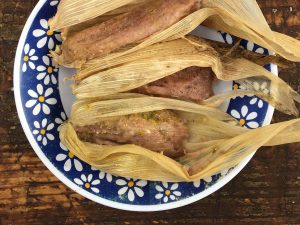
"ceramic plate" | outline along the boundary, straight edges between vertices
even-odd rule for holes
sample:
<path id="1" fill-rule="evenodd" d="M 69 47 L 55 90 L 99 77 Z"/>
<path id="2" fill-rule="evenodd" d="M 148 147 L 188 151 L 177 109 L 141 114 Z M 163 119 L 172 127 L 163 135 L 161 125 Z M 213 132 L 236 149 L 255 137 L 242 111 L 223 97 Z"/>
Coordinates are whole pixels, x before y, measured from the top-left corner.
<path id="1" fill-rule="evenodd" d="M 93 168 L 70 153 L 68 149 L 61 144 L 59 137 L 60 125 L 67 119 L 73 99 L 68 84 L 63 82 L 63 77 L 71 75 L 74 71 L 63 68 L 56 68 L 48 55 L 49 51 L 54 49 L 61 41 L 59 32 L 50 31 L 47 22 L 56 12 L 59 1 L 55 0 L 41 0 L 34 9 L 25 26 L 17 50 L 14 71 L 14 82 L 15 98 L 19 116 L 26 135 L 35 152 L 51 172 L 70 188 L 89 199 L 108 206 L 125 210 L 138 211 L 154 211 L 170 209 L 186 205 L 206 197 L 223 186 L 239 173 L 252 157 L 249 157 L 235 167 L 205 179 L 190 183 L 173 183 L 153 182 L 142 180 L 134 180 L 121 177 L 116 177 Z M 270 123 L 273 113 L 273 108 L 259 98 L 246 96 L 232 99 L 223 105 L 223 109 L 237 119 L 246 127 L 252 129 Z M 233 44 L 234 38 L 226 33 L 218 32 L 201 27 L 193 33 L 208 38 Z M 239 88 L 238 82 L 229 83 L 221 82 L 214 87 L 216 92 L 223 92 L 227 89 Z M 242 41 L 242 45 L 250 50 L 268 55 L 267 50 L 247 41 Z M 265 67 L 276 74 L 277 66 L 268 65 Z M 266 88 L 268 84 L 258 82 L 258 88 Z"/>

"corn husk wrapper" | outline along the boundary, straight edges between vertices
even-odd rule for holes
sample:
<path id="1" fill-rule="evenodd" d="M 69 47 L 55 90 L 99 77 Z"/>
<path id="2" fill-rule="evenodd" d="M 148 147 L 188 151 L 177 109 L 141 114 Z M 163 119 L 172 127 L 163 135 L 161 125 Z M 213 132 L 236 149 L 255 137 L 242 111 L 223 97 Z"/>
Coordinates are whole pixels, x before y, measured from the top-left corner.
<path id="1" fill-rule="evenodd" d="M 149 0 L 133 0 L 128 4 L 121 7 L 115 9 L 95 18 L 87 20 L 83 22 L 79 23 L 76 22 L 75 25 L 69 26 L 63 26 L 62 21 L 63 20 L 57 20 L 56 17 L 59 17 L 59 13 L 64 10 L 61 8 L 59 8 L 59 11 L 57 15 L 53 19 L 49 21 L 50 27 L 50 29 L 55 30 L 57 30 L 57 26 L 63 27 L 61 29 L 61 35 L 63 40 L 64 40 L 69 36 L 73 35 L 75 33 L 87 28 L 103 22 L 113 18 L 114 17 L 118 15 L 126 13 L 136 7 L 144 3 Z M 58 24 L 54 24 L 54 21 L 51 21 L 56 19 L 57 23 Z M 57 52 L 59 49 L 58 47 Z"/>
<path id="2" fill-rule="evenodd" d="M 206 26 L 224 31 L 244 39 L 249 40 L 266 48 L 278 54 L 291 61 L 300 62 L 300 41 L 288 36 L 271 30 L 264 16 L 255 0 L 244 0 L 240 1 L 224 0 L 203 0 L 204 7 L 215 8 L 220 13 L 211 17 L 205 22 Z"/>
<path id="3" fill-rule="evenodd" d="M 127 12 L 129 10 L 139 4 L 145 2 L 145 0 L 100 0 L 102 1 L 96 0 L 61 0 L 56 15 L 49 21 L 50 29 L 54 30 L 58 30 L 64 28 L 76 25 L 103 15 L 114 15 Z"/>
<path id="4" fill-rule="evenodd" d="M 257 64 L 261 66 L 269 64 L 275 64 L 283 68 L 290 68 L 295 67 L 295 64 L 284 59 L 278 56 L 270 55 L 267 56 L 244 49 L 240 46 L 240 42 L 237 42 L 233 47 L 227 44 L 215 41 L 205 40 L 199 37 L 189 35 L 181 39 L 155 44 L 132 53 L 119 57 L 115 59 L 103 61 L 100 57 L 89 61 L 84 64 L 73 77 L 74 80 L 79 81 L 84 79 L 100 71 L 114 67 L 140 59 L 145 59 L 153 57 L 159 55 L 162 57 L 178 54 L 176 55 L 195 53 L 199 51 L 208 51 L 219 55 L 223 60 L 227 57 L 240 58 L 244 58 Z"/>
<path id="5" fill-rule="evenodd" d="M 206 9 L 201 9 L 198 16 L 194 13 L 177 23 L 173 25 L 167 29 L 152 35 L 144 40 L 144 41 L 138 44 L 132 44 L 131 46 L 125 47 L 114 52 L 104 57 L 98 59 L 100 63 L 117 58 L 144 48 L 156 43 L 168 40 L 176 39 L 184 36 L 194 30 L 189 28 L 192 26 L 195 28 L 200 24 L 208 17 L 216 13 L 215 10 L 210 9 Z M 53 57 L 54 61 L 57 65 L 63 65 L 67 67 L 72 67 L 81 68 L 84 63 L 82 62 L 75 62 L 71 64 L 64 64 L 62 55 L 63 53 L 60 49 L 59 45 L 55 50 L 50 52 L 51 56 Z M 180 35 L 177 33 L 180 32 Z"/>
<path id="6" fill-rule="evenodd" d="M 113 53 L 102 58 L 102 62 L 130 53 L 159 42 L 183 37 L 205 21 L 206 26 L 227 32 L 258 44 L 274 52 L 291 61 L 300 61 L 300 41 L 280 33 L 274 32 L 270 29 L 260 9 L 255 0 L 243 0 L 239 1 L 225 0 L 203 0 L 201 9 L 184 18 L 170 27 L 147 38 L 141 43 L 127 50 Z M 57 14 L 50 23 L 54 29 L 57 29 L 78 24 L 106 13 L 132 2 L 134 0 L 113 0 L 105 1 L 91 0 L 83 1 L 79 0 L 71 1 L 66 0 L 61 3 Z M 55 61 L 59 64 L 63 63 L 59 57 L 61 53 L 58 48 L 52 55 Z M 78 66 L 81 67 L 81 62 Z"/>
<path id="7" fill-rule="evenodd" d="M 186 111 L 192 113 L 199 114 L 205 116 L 211 116 L 219 120 L 226 121 L 234 121 L 230 116 L 219 110 L 211 107 L 201 105 L 194 103 L 167 98 L 151 97 L 143 95 L 137 95 L 135 94 L 129 95 L 126 93 L 121 93 L 110 96 L 106 96 L 104 100 L 100 98 L 94 98 L 81 100 L 77 100 L 73 105 L 72 110 L 71 120 L 76 122 L 76 124 L 81 126 L 94 124 L 98 120 L 102 118 L 110 117 L 115 116 L 119 116 L 152 111 L 164 110 L 168 109 L 171 110 Z M 87 112 L 89 116 L 87 118 Z"/>
<path id="8" fill-rule="evenodd" d="M 232 80 L 239 81 L 247 87 L 248 93 L 238 92 L 233 92 L 225 93 L 202 102 L 203 105 L 218 106 L 222 101 L 237 96 L 254 94 L 265 100 L 284 113 L 297 115 L 298 111 L 293 100 L 300 102 L 300 98 L 298 94 L 288 86 L 285 82 L 262 67 L 252 62 L 242 58 L 236 58 L 228 56 L 223 57 L 213 48 L 203 40 L 196 41 L 191 39 L 177 39 L 177 40 L 156 44 L 131 54 L 114 60 L 108 61 L 98 69 L 96 65 L 78 74 L 75 78 L 89 76 L 81 81 L 73 86 L 73 94 L 80 99 L 95 97 L 101 97 L 122 92 L 126 92 L 173 74 L 184 69 L 192 66 L 205 67 L 211 67 L 216 76 L 220 80 L 230 81 Z M 257 89 L 257 77 L 268 82 L 269 88 L 263 90 Z M 95 72 L 104 67 L 106 70 Z M 255 79 L 248 79 L 254 77 Z"/>
<path id="9" fill-rule="evenodd" d="M 274 64 L 281 68 L 294 68 L 296 67 L 296 63 L 287 60 L 278 55 L 267 55 L 250 51 L 242 46 L 241 45 L 241 40 L 237 40 L 235 44 L 233 46 L 226 43 L 219 42 L 205 39 L 205 43 L 206 42 L 211 46 L 224 58 L 227 56 L 230 56 L 236 58 L 244 58 L 255 63 L 261 66 L 264 66 L 270 64 Z M 200 38 L 195 36 L 189 35 L 185 37 L 187 40 L 191 40 L 195 42 L 199 41 Z"/>
<path id="10" fill-rule="evenodd" d="M 114 116 L 130 114 L 128 110 L 129 105 L 135 109 L 134 113 L 138 112 L 151 111 L 151 107 L 143 103 L 143 101 L 137 101 L 140 97 L 129 99 L 121 99 L 120 102 L 126 101 L 126 104 L 116 104 L 120 100 L 98 101 L 92 100 L 80 101 L 73 106 L 72 113 L 70 120 L 61 127 L 60 137 L 62 141 L 70 150 L 74 154 L 81 159 L 95 167 L 117 176 L 131 177 L 132 178 L 171 182 L 192 181 L 207 177 L 238 164 L 243 159 L 255 151 L 262 146 L 270 146 L 300 141 L 300 120 L 294 120 L 268 126 L 254 130 L 249 130 L 239 127 L 223 112 L 223 116 L 215 117 L 215 113 L 220 114 L 219 110 L 211 108 L 214 112 L 209 116 L 206 115 L 207 112 L 205 108 L 199 109 L 195 113 L 193 109 L 197 105 L 190 102 L 188 108 L 185 102 L 174 100 L 171 108 L 174 109 L 178 105 L 179 115 L 187 120 L 191 136 L 185 145 L 186 149 L 186 155 L 175 160 L 139 146 L 133 145 L 106 146 L 83 142 L 79 139 L 74 129 L 74 126 L 82 126 L 97 123 L 97 121 L 105 119 L 105 116 Z M 163 102 L 163 99 L 148 97 L 149 101 L 142 97 L 145 101 L 151 102 L 155 105 L 158 102 Z M 154 106 L 154 110 L 158 110 Z"/>

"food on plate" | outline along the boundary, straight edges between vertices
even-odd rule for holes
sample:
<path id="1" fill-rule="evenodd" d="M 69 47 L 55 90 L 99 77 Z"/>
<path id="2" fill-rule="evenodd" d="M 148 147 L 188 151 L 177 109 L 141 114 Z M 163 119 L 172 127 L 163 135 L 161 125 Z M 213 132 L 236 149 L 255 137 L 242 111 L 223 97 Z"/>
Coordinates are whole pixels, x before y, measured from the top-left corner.
<path id="1" fill-rule="evenodd" d="M 235 165 L 262 146 L 271 146 L 300 141 L 299 132 L 300 119 L 298 119 L 267 126 L 253 130 L 246 129 L 227 114 L 215 108 L 203 106 L 194 103 L 172 99 L 142 96 L 124 98 L 119 93 L 119 99 L 103 100 L 92 99 L 78 100 L 73 106 L 69 121 L 62 126 L 60 134 L 61 141 L 78 157 L 95 167 L 115 175 L 143 179 L 174 182 L 195 180 L 209 176 Z M 177 147 L 177 151 L 172 151 L 161 149 L 163 145 L 157 146 L 163 137 L 172 139 L 164 144 L 170 144 Z M 163 128 L 161 132 L 167 130 L 168 125 L 168 133 L 157 134 L 157 129 Z M 150 129 L 147 140 L 142 137 Z M 156 117 L 162 115 L 158 122 L 152 116 Z M 172 135 L 174 127 L 177 131 L 176 135 Z M 164 115 L 168 122 L 164 124 Z M 182 153 L 177 155 L 178 149 Z M 124 138 L 128 141 L 123 144 Z M 163 110 L 172 110 L 172 112 Z"/>
<path id="2" fill-rule="evenodd" d="M 62 46 L 51 53 L 57 64 L 61 64 L 65 66 L 80 68 L 86 61 L 97 57 L 101 57 L 105 60 L 119 57 L 128 53 L 133 52 L 159 42 L 181 38 L 189 33 L 202 23 L 206 26 L 227 32 L 258 44 L 274 52 L 291 61 L 300 61 L 300 45 L 298 41 L 285 35 L 272 31 L 269 27 L 260 9 L 255 0 L 244 0 L 237 2 L 230 0 L 185 0 L 175 0 L 171 1 L 167 0 L 147 0 L 135 7 L 130 6 L 129 11 L 114 17 L 102 23 L 96 24 L 68 37 L 68 35 L 63 35 L 64 39 Z M 50 22 L 51 29 L 67 28 L 73 25 L 79 24 L 93 18 L 99 17 L 112 10 L 133 2 L 133 0 L 120 3 L 120 0 L 102 1 L 93 0 L 81 1 L 66 0 L 62 2 L 56 15 Z M 107 54 L 116 49 L 120 50 L 112 54 Z M 94 9 L 87 13 L 94 5 Z"/>
<path id="3" fill-rule="evenodd" d="M 108 20 L 90 27 L 68 36 L 61 46 L 61 50 L 63 53 L 61 58 L 62 64 L 67 65 L 74 63 L 76 64 L 87 61 L 94 58 L 104 56 L 126 45 L 139 42 L 153 34 L 163 30 L 169 27 L 184 17 L 200 8 L 200 0 L 151 0 L 153 1 L 148 1 L 144 4 L 135 8 L 124 14 L 118 15 Z"/>
<path id="4" fill-rule="evenodd" d="M 213 82 L 215 78 L 211 69 L 210 68 L 190 67 L 171 75 L 156 81 L 150 83 L 136 89 L 132 90 L 132 92 L 150 95 L 164 97 L 169 97 L 197 102 L 200 102 L 209 98 L 214 95 L 213 90 Z"/>
<path id="5" fill-rule="evenodd" d="M 163 111 L 151 112 L 108 118 L 92 125 L 74 127 L 80 139 L 87 142 L 102 144 L 108 141 L 110 145 L 117 144 L 135 144 L 159 152 L 161 152 L 165 155 L 172 158 L 184 155 L 183 143 L 188 136 L 188 130 L 183 120 L 172 111 L 164 110 Z M 154 141 L 148 141 L 150 140 L 156 140 Z"/>
<path id="6" fill-rule="evenodd" d="M 76 74 L 71 78 L 74 82 L 72 90 L 77 99 L 73 105 L 70 118 L 62 127 L 60 133 L 61 140 L 76 156 L 95 167 L 117 176 L 163 181 L 191 181 L 210 176 L 227 168 L 234 166 L 262 146 L 272 146 L 300 141 L 299 130 L 300 121 L 296 119 L 251 130 L 245 128 L 246 122 L 244 118 L 236 120 L 218 108 L 224 101 L 234 97 L 249 95 L 256 95 L 284 113 L 297 116 L 299 112 L 294 102 L 300 102 L 300 95 L 285 82 L 264 68 L 265 64 L 274 63 L 282 67 L 290 67 L 300 60 L 300 42 L 288 36 L 272 31 L 269 27 L 255 0 L 108 0 L 62 0 L 57 13 L 49 22 L 51 29 L 62 31 L 63 43 L 50 53 L 56 64 L 77 68 Z M 188 35 L 200 24 L 235 35 L 233 46 Z M 254 42 L 272 51 L 275 55 L 264 55 L 248 51 L 240 47 L 239 37 Z M 213 87 L 216 80 L 237 82 L 241 89 L 235 88 L 231 91 L 218 94 L 214 94 Z"/>
<path id="7" fill-rule="evenodd" d="M 237 54 L 230 55 L 236 51 L 228 51 L 228 54 L 223 54 L 218 52 L 219 48 L 215 49 L 211 43 L 199 38 L 195 38 L 185 37 L 186 38 L 156 44 L 116 59 L 108 60 L 103 65 L 96 63 L 89 68 L 79 71 L 75 78 L 77 81 L 73 88 L 73 94 L 80 99 L 96 97 L 102 97 L 122 92 L 127 92 L 140 87 L 169 76 L 184 69 L 191 67 L 197 67 L 202 70 L 209 67 L 213 71 L 212 75 L 218 79 L 226 81 L 237 80 L 246 87 L 247 91 L 233 91 L 213 96 L 198 103 L 205 105 L 217 106 L 227 99 L 238 96 L 249 95 L 256 95 L 268 102 L 277 109 L 285 113 L 290 114 L 297 115 L 298 111 L 295 105 L 294 101 L 300 102 L 299 94 L 293 90 L 285 82 L 268 71 L 263 67 Z M 262 82 L 266 82 L 270 89 L 266 90 L 257 89 L 257 78 Z M 77 78 L 82 76 L 85 77 L 82 81 Z M 212 87 L 207 87 L 208 90 Z"/>

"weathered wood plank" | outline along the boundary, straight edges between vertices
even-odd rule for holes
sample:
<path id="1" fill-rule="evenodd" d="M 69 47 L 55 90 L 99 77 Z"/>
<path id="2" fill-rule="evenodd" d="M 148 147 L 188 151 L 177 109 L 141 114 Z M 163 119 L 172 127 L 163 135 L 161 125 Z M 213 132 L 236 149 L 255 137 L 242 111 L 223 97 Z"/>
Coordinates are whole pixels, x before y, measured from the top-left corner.
<path id="1" fill-rule="evenodd" d="M 157 224 L 215 224 L 219 225 L 232 224 L 248 225 L 283 224 L 300 224 L 300 144 L 293 144 L 277 147 L 262 149 L 239 175 L 225 187 L 216 193 L 198 202 L 182 208 L 164 212 L 150 213 L 139 213 L 119 211 L 102 206 L 85 199 L 68 188 L 54 177 L 41 162 L 31 148 L 23 132 L 18 119 L 14 103 L 12 88 L 14 55 L 19 37 L 26 19 L 38 0 L 12 0 L 10 1 L 0 1 L 0 136 L 0 224 L 57 224 L 122 224 L 126 225 Z M 258 0 L 272 29 L 285 33 L 300 39 L 300 2 L 296 0 Z M 300 64 L 296 68 L 281 71 L 280 75 L 296 90 L 300 91 Z M 291 118 L 280 113 L 276 113 L 272 122 L 282 121 Z"/>

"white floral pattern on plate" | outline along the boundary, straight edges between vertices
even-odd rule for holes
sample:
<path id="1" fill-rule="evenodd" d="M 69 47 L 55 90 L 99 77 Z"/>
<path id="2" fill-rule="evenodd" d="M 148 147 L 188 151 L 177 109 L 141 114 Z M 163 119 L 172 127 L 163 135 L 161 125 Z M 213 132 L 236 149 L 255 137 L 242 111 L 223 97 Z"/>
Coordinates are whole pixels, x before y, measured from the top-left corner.
<path id="1" fill-rule="evenodd" d="M 195 181 L 194 180 L 193 185 L 195 188 L 199 188 L 201 184 L 201 181 L 203 180 L 197 180 L 199 181 Z M 209 184 L 213 181 L 213 177 L 212 176 L 210 177 L 204 178 L 203 181 L 204 181 L 208 184 Z M 220 174 L 221 177 L 223 177 L 227 175 L 228 174 L 230 169 L 227 169 L 223 170 Z"/>
<path id="2" fill-rule="evenodd" d="M 263 100 L 258 98 L 259 97 L 253 97 L 250 102 L 250 105 L 254 105 L 257 104 L 258 106 L 258 108 L 263 108 L 264 102 L 263 104 Z"/>
<path id="3" fill-rule="evenodd" d="M 255 47 L 254 43 L 249 41 L 247 44 L 247 49 L 251 51 L 252 51 L 256 52 L 257 53 L 264 54 L 265 52 L 265 50 L 261 47 L 256 48 L 256 49 L 255 48 Z M 256 50 L 255 51 L 254 50 L 254 49 Z"/>
<path id="4" fill-rule="evenodd" d="M 22 68 L 22 72 L 26 72 L 29 66 L 33 71 L 36 67 L 35 64 L 31 61 L 37 61 L 38 59 L 38 57 L 34 54 L 36 53 L 35 49 L 31 49 L 29 44 L 25 44 L 24 49 L 23 63 Z"/>
<path id="5" fill-rule="evenodd" d="M 75 169 L 80 172 L 83 170 L 82 164 L 81 163 L 65 146 L 61 143 L 60 142 L 60 146 L 63 151 L 63 153 L 61 153 L 57 154 L 56 159 L 56 160 L 60 162 L 62 161 L 66 162 L 64 164 L 64 171 L 69 172 L 72 168 L 73 163 L 75 168 Z"/>
<path id="6" fill-rule="evenodd" d="M 36 88 L 36 91 L 30 90 L 32 89 L 28 90 L 28 95 L 33 98 L 29 100 L 25 103 L 26 108 L 30 108 L 34 107 L 32 112 L 34 116 L 35 115 L 38 115 L 42 108 L 43 113 L 47 115 L 51 114 L 50 113 L 50 109 L 48 105 L 55 105 L 57 102 L 58 101 L 54 98 L 47 98 L 53 93 L 53 89 L 51 88 L 46 89 L 45 93 L 44 91 L 44 87 L 40 84 L 38 84 Z"/>
<path id="7" fill-rule="evenodd" d="M 34 141 L 40 147 L 34 149 L 49 161 L 49 166 L 58 170 L 63 176 L 60 180 L 70 181 L 75 184 L 74 179 L 78 179 L 76 184 L 81 186 L 78 190 L 81 194 L 83 190 L 87 191 L 99 202 L 103 199 L 111 201 L 111 206 L 116 203 L 122 203 L 127 205 L 118 207 L 128 209 L 133 209 L 132 206 L 137 207 L 141 205 L 155 205 L 153 209 L 167 209 L 172 208 L 172 204 L 163 206 L 165 196 L 165 192 L 159 192 L 155 187 L 156 184 L 167 190 L 161 183 L 148 182 L 146 186 L 141 188 L 144 193 L 143 197 L 140 197 L 132 190 L 135 196 L 133 202 L 128 199 L 129 190 L 128 181 L 124 178 L 116 178 L 102 171 L 93 171 L 90 166 L 78 159 L 82 165 L 82 172 L 77 171 L 73 160 L 68 157 L 68 152 L 60 146 L 59 137 L 59 133 L 55 130 L 65 120 L 61 113 L 63 109 L 58 95 L 54 94 L 59 104 L 55 104 L 50 107 L 51 111 L 49 115 L 45 115 L 42 110 L 42 103 L 38 101 L 39 93 L 37 89 L 37 85 L 43 85 L 43 93 L 41 96 L 45 97 L 44 90 L 48 90 L 44 79 L 38 80 L 34 78 L 41 72 L 36 71 L 36 67 L 45 64 L 42 59 L 49 54 L 49 50 L 53 50 L 60 39 L 59 33 L 50 31 L 47 22 L 56 12 L 59 1 L 55 0 L 39 1 L 40 9 L 31 21 L 20 42 L 20 47 L 18 51 L 19 57 L 21 54 L 20 60 L 16 65 L 20 64 L 16 69 L 16 81 L 18 81 L 18 86 L 16 101 L 17 99 L 22 107 L 20 114 L 27 118 L 22 121 L 22 125 L 29 125 L 32 134 L 34 130 L 40 131 L 40 129 L 34 127 L 34 121 L 40 122 L 45 118 L 51 123 L 55 121 L 55 127 L 47 132 L 53 135 L 55 140 L 50 142 L 47 138 L 47 146 L 42 145 L 43 135 L 41 135 L 42 139 L 40 141 L 40 133 L 34 134 Z M 179 187 L 171 193 L 176 198 L 174 201 L 181 201 L 181 204 L 186 204 L 181 200 L 190 199 L 199 199 L 201 194 L 205 193 L 206 189 L 211 186 L 219 186 L 220 174 L 213 176 L 214 179 L 208 178 L 203 183 L 197 188 L 192 183 L 188 190 L 185 189 L 186 183 L 178 183 Z M 240 115 L 242 114 L 241 107 L 247 106 L 249 112 L 257 112 L 257 116 L 253 121 L 260 124 L 264 121 L 268 106 L 265 102 L 262 108 L 259 108 L 259 101 L 253 104 L 250 103 L 253 96 L 247 97 L 239 98 L 230 101 L 228 113 L 235 109 Z M 230 44 L 233 44 L 234 40 L 230 35 L 221 32 L 221 37 Z M 125 179 L 127 185 L 120 186 L 115 183 L 116 179 Z M 57 154 L 63 154 L 67 156 L 63 161 L 56 161 Z M 257 45 L 250 46 L 254 52 L 263 52 Z M 50 77 L 49 83 L 55 92 L 58 88 L 58 84 L 53 84 Z M 118 189 L 127 189 L 122 197 L 117 195 Z M 39 115 L 34 115 L 33 113 L 35 107 L 39 108 Z M 67 161 L 70 159 L 72 164 L 69 172 L 64 169 L 69 169 Z M 37 101 L 31 101 L 32 107 L 25 107 L 31 99 Z M 34 97 L 27 94 L 32 89 L 36 94 L 31 93 Z M 180 196 L 174 195 L 174 191 L 180 191 Z M 245 47 L 247 47 L 247 41 L 240 42 Z M 173 183 L 168 183 L 168 191 L 172 187 Z M 157 194 L 163 194 L 162 198 L 157 199 Z M 38 42 L 40 46 L 45 45 L 41 48 L 36 48 Z M 168 197 L 167 202 L 171 202 L 172 198 Z M 52 42 L 49 38 L 53 39 L 54 44 L 52 47 Z M 88 175 L 92 173 L 92 178 Z M 52 97 L 50 94 L 47 99 Z M 84 174 L 85 178 L 80 177 Z M 91 190 L 92 187 L 97 189 Z M 197 187 L 197 182 L 194 183 Z M 24 72 L 22 71 L 24 66 Z"/>
<path id="8" fill-rule="evenodd" d="M 201 184 L 201 180 L 197 180 L 199 181 L 195 181 L 194 180 L 193 185 L 195 188 L 199 188 Z"/>
<path id="9" fill-rule="evenodd" d="M 241 112 L 239 112 L 236 110 L 231 110 L 230 114 L 240 122 L 238 123 L 242 126 L 246 126 L 250 128 L 254 129 L 259 127 L 259 124 L 254 120 L 256 119 L 258 115 L 257 112 L 250 112 L 249 114 L 249 110 L 247 106 L 245 105 L 241 107 Z"/>
<path id="10" fill-rule="evenodd" d="M 199 181 L 194 181 L 193 183 L 194 187 L 199 188 L 201 184 L 201 180 L 197 180 Z M 208 183 L 212 182 L 213 178 L 214 177 L 209 177 L 202 179 L 207 183 Z"/>
<path id="11" fill-rule="evenodd" d="M 113 178 L 114 177 L 110 174 L 103 171 L 101 171 L 96 168 L 92 166 L 91 165 L 91 170 L 95 171 L 99 171 L 99 179 L 102 180 L 105 178 L 106 178 L 106 181 L 110 183 L 111 181 L 112 183 Z"/>
<path id="12" fill-rule="evenodd" d="M 268 84 L 265 80 L 264 82 L 254 82 L 253 86 L 256 91 L 258 91 L 262 92 L 266 94 L 269 94 L 270 90 L 268 88 Z M 250 101 L 250 105 L 256 105 L 256 103 L 259 109 L 263 108 L 264 104 L 263 100 L 258 98 L 259 97 L 254 96 Z"/>
<path id="13" fill-rule="evenodd" d="M 123 186 L 118 190 L 118 194 L 119 196 L 123 196 L 126 195 L 129 201 L 133 202 L 135 199 L 135 194 L 139 197 L 143 197 L 144 195 L 144 191 L 141 189 L 147 185 L 147 181 L 143 180 L 132 179 L 124 178 L 120 178 L 116 180 L 116 184 L 119 186 Z M 127 192 L 127 196 L 126 194 Z"/>
<path id="14" fill-rule="evenodd" d="M 235 91 L 241 90 L 245 90 L 247 89 L 243 86 L 237 83 L 234 84 L 232 89 Z M 233 100 L 237 98 L 243 98 L 246 96 L 237 96 L 239 97 L 234 97 L 232 98 Z"/>
<path id="15" fill-rule="evenodd" d="M 231 35 L 227 34 L 226 35 L 226 42 L 229 44 L 233 44 L 233 39 Z"/>
<path id="16" fill-rule="evenodd" d="M 40 65 L 36 68 L 39 73 L 38 72 L 37 79 L 39 80 L 43 80 L 45 85 L 48 85 L 50 82 L 51 80 L 52 84 L 57 84 L 57 79 L 55 73 L 56 75 L 58 71 L 58 67 L 57 69 L 52 62 L 52 59 L 48 56 L 44 56 L 43 55 L 42 60 L 44 64 L 42 65 Z"/>
<path id="17" fill-rule="evenodd" d="M 43 146 L 46 146 L 48 142 L 47 140 L 52 141 L 56 138 L 50 133 L 53 128 L 54 128 L 54 124 L 52 123 L 48 123 L 47 119 L 45 118 L 44 118 L 41 123 L 41 124 L 37 121 L 34 122 L 34 124 L 35 130 L 33 130 L 33 134 L 37 136 L 37 141 L 42 141 Z"/>
<path id="18" fill-rule="evenodd" d="M 98 187 L 97 189 L 97 185 L 101 184 L 99 179 L 94 179 L 93 181 L 93 176 L 94 175 L 90 174 L 87 176 L 84 174 L 82 174 L 80 178 L 75 178 L 74 181 L 77 185 L 81 186 L 88 190 L 90 189 L 95 193 L 99 193 L 100 191 Z"/>
<path id="19" fill-rule="evenodd" d="M 48 23 L 48 21 L 44 19 L 41 19 L 40 22 L 40 28 L 33 31 L 33 36 L 37 38 L 39 38 L 39 40 L 37 43 L 37 48 L 43 48 L 47 43 L 48 49 L 53 50 L 55 46 L 55 44 L 54 40 L 56 40 L 60 42 L 62 41 L 61 38 L 60 34 L 58 32 L 50 30 Z"/>
<path id="20" fill-rule="evenodd" d="M 65 112 L 61 112 L 60 117 L 61 118 L 57 117 L 59 118 L 55 118 L 55 123 L 56 123 L 60 126 L 57 127 L 57 131 L 60 131 L 61 127 L 61 126 L 67 119 Z"/>
<path id="21" fill-rule="evenodd" d="M 162 199 L 164 203 L 167 203 L 168 201 L 172 201 L 176 200 L 176 197 L 180 197 L 181 196 L 181 192 L 177 190 L 179 186 L 179 184 L 177 183 L 172 183 L 162 182 L 162 185 L 156 185 L 155 188 L 158 192 L 155 196 L 156 199 Z"/>
<path id="22" fill-rule="evenodd" d="M 270 92 L 269 88 L 268 90 L 268 85 L 267 81 L 261 82 L 262 83 L 255 81 L 253 84 L 253 86 L 256 91 L 260 91 L 266 94 L 269 94 Z"/>
<path id="23" fill-rule="evenodd" d="M 52 0 L 50 3 L 51 6 L 55 6 L 60 2 L 57 0 Z"/>

